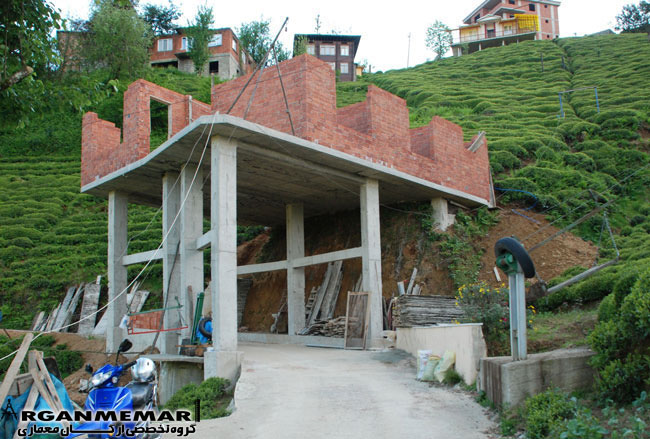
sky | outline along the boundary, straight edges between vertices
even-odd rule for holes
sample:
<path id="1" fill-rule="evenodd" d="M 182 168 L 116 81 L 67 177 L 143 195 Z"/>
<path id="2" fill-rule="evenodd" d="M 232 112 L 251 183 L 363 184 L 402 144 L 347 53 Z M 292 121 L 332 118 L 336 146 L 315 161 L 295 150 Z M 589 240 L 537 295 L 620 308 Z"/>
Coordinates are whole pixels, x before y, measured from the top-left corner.
<path id="1" fill-rule="evenodd" d="M 286 28 L 281 33 L 280 40 L 286 48 L 292 48 L 294 33 L 315 33 L 316 16 L 320 16 L 321 28 L 320 33 L 329 33 L 333 30 L 341 34 L 362 35 L 355 62 L 370 64 L 373 71 L 397 69 L 417 65 L 432 59 L 436 56 L 425 47 L 425 35 L 427 27 L 436 20 L 440 20 L 451 28 L 457 28 L 465 17 L 483 0 L 453 0 L 444 2 L 439 0 L 419 1 L 407 0 L 395 1 L 377 0 L 373 1 L 329 0 L 322 2 L 312 2 L 288 0 L 209 1 L 202 0 L 173 0 L 183 15 L 177 24 L 186 25 L 194 17 L 200 5 L 214 6 L 215 28 L 228 27 L 235 29 L 243 23 L 263 19 L 271 21 L 271 33 L 275 36 L 285 18 L 289 18 Z M 560 37 L 580 36 L 614 28 L 616 23 L 615 17 L 627 3 L 639 4 L 638 0 L 564 0 L 559 10 Z M 89 6 L 92 0 L 49 0 L 67 18 L 88 18 Z M 168 4 L 169 0 L 140 0 L 140 4 L 151 3 L 162 5 Z"/>

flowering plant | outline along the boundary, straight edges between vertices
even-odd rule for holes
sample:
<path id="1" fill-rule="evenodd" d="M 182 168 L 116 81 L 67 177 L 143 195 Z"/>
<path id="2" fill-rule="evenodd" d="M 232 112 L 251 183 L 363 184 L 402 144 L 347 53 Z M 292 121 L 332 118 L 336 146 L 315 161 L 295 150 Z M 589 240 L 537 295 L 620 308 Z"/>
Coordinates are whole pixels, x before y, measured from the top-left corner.
<path id="1" fill-rule="evenodd" d="M 456 296 L 456 305 L 463 309 L 465 315 L 462 321 L 472 323 L 483 323 L 482 328 L 490 356 L 506 355 L 510 354 L 509 337 L 509 289 L 502 283 L 500 287 L 493 288 L 485 283 L 463 285 L 458 288 Z M 532 325 L 532 316 L 537 312 L 532 305 L 527 308 L 529 326 Z"/>

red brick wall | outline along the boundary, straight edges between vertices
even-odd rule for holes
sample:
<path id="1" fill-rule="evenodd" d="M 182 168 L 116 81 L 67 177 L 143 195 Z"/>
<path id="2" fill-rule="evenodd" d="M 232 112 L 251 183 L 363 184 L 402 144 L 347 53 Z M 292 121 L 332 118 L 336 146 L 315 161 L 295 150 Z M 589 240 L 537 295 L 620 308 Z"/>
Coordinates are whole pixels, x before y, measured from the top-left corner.
<path id="1" fill-rule="evenodd" d="M 99 119 L 96 113 L 89 112 L 84 116 L 82 124 L 82 152 L 81 185 L 87 184 L 146 156 L 150 151 L 150 101 L 153 99 L 167 104 L 170 117 L 170 135 L 173 136 L 190 123 L 189 116 L 190 96 L 177 93 L 142 79 L 139 79 L 131 84 L 124 94 L 123 115 L 123 142 L 120 144 L 120 130 L 112 123 Z M 199 101 L 192 100 L 192 119 L 194 120 L 203 115 L 210 114 L 210 106 Z"/>
<path id="2" fill-rule="evenodd" d="M 336 108 L 335 74 L 326 63 L 308 55 L 303 55 L 279 64 L 286 91 L 296 136 L 318 143 L 384 166 L 488 200 L 490 193 L 487 145 L 484 139 L 476 152 L 469 151 L 464 141 L 461 127 L 439 117 L 434 117 L 429 125 L 409 130 L 409 114 L 404 100 L 372 85 L 368 87 L 366 101 L 340 109 Z M 132 83 L 125 95 L 124 106 L 124 143 L 119 145 L 119 130 L 107 122 L 98 120 L 94 113 L 88 113 L 84 119 L 82 150 L 82 185 L 92 181 L 96 175 L 103 176 L 144 156 L 149 152 L 149 102 L 152 97 L 171 103 L 173 135 L 188 124 L 188 97 L 162 88 L 143 80 Z M 275 130 L 292 133 L 276 68 L 265 68 L 259 83 L 256 76 L 242 95 L 230 114 L 243 118 L 253 92 L 255 96 L 248 109 L 247 120 Z M 212 110 L 225 114 L 249 77 L 242 77 L 216 86 L 212 90 Z M 193 100 L 193 118 L 210 113 L 207 105 Z"/>

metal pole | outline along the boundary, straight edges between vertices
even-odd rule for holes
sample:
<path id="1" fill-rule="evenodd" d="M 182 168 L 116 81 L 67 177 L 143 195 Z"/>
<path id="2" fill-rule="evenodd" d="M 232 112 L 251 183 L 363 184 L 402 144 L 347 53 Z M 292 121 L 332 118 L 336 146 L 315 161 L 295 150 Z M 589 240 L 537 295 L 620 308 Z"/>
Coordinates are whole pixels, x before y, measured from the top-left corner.
<path id="1" fill-rule="evenodd" d="M 565 117 L 563 107 L 562 92 L 559 93 L 560 111 L 560 118 L 564 118 Z"/>
<path id="2" fill-rule="evenodd" d="M 597 107 L 597 111 L 598 113 L 600 112 L 599 103 L 598 95 L 597 91 L 597 87 L 594 87 L 595 93 L 596 103 Z"/>
<path id="3" fill-rule="evenodd" d="M 517 262 L 517 272 L 509 275 L 510 325 L 510 332 L 511 350 L 513 361 L 525 360 L 527 357 L 527 321 L 525 295 L 524 275 L 521 267 Z"/>

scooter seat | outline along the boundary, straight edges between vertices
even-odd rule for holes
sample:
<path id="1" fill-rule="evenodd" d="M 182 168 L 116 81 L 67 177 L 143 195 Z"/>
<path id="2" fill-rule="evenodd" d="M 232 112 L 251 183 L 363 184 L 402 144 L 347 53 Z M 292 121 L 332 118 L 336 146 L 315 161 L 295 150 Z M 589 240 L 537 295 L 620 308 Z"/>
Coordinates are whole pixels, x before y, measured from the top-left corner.
<path id="1" fill-rule="evenodd" d="M 130 390 L 132 395 L 133 407 L 135 409 L 140 409 L 145 407 L 148 403 L 152 402 L 153 396 L 153 386 L 149 383 L 132 382 L 127 384 L 126 388 Z"/>

